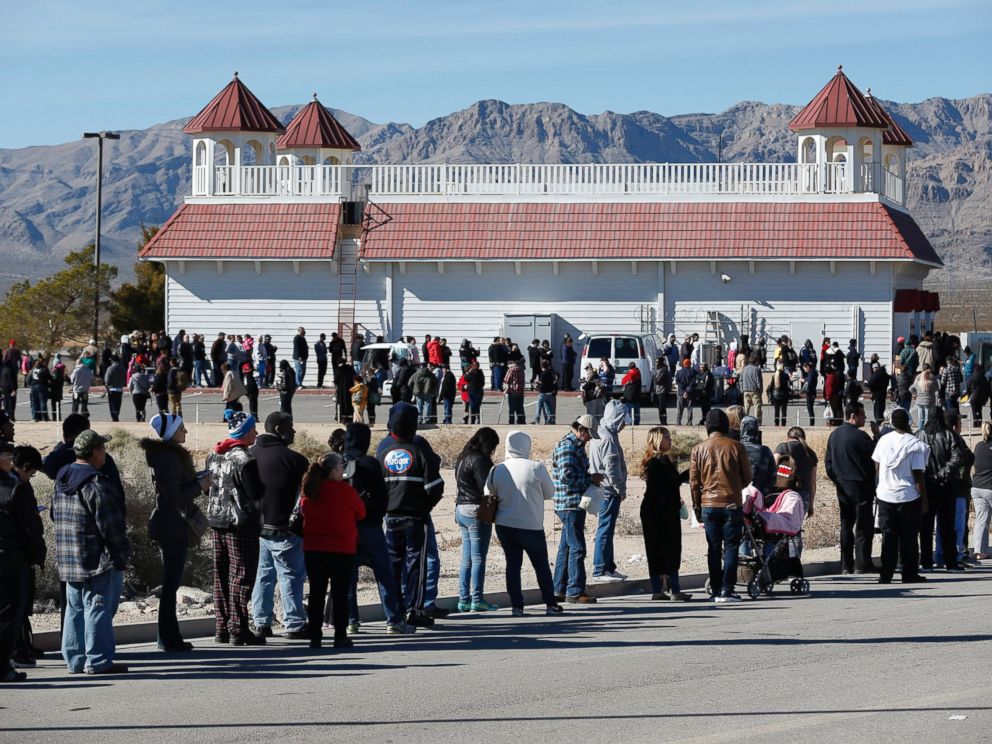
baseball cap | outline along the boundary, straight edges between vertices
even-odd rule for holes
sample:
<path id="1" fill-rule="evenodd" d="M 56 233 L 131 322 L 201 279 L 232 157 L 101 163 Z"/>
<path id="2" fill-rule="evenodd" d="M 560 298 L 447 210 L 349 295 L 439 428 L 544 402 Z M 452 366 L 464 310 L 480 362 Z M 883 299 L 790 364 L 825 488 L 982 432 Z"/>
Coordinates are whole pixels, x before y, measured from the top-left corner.
<path id="1" fill-rule="evenodd" d="M 596 434 L 598 430 L 598 423 L 595 418 L 595 417 L 589 414 L 584 414 L 576 419 L 575 424 L 589 430 L 591 434 Z"/>
<path id="2" fill-rule="evenodd" d="M 103 436 L 90 429 L 88 429 L 78 434 L 75 439 L 73 445 L 74 452 L 78 457 L 89 458 L 95 449 L 106 444 L 113 439 L 110 435 Z"/>

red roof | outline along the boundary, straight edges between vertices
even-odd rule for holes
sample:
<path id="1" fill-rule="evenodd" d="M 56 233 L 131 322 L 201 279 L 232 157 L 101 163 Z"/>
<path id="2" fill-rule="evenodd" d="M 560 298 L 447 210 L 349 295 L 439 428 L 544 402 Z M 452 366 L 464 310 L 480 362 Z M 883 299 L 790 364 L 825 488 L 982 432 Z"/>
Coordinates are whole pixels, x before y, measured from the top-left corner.
<path id="1" fill-rule="evenodd" d="M 889 124 L 866 99 L 864 95 L 844 74 L 839 66 L 838 71 L 822 90 L 793 118 L 789 125 L 790 130 L 797 131 L 817 128 L 840 127 L 854 127 L 887 128 Z"/>
<path id="2" fill-rule="evenodd" d="M 887 123 L 887 127 L 883 133 L 882 145 L 912 146 L 913 142 L 910 137 L 893 118 L 878 102 L 872 95 L 869 88 L 864 98 L 868 103 Z"/>
<path id="3" fill-rule="evenodd" d="M 183 204 L 140 252 L 141 258 L 160 259 L 287 259 L 331 259 L 334 254 L 340 214 L 340 203 L 305 204 Z"/>
<path id="4" fill-rule="evenodd" d="M 192 119 L 188 122 L 183 131 L 188 134 L 216 131 L 270 132 L 282 134 L 286 130 L 279 121 L 239 79 L 236 71 L 233 80 L 222 90 Z"/>
<path id="5" fill-rule="evenodd" d="M 911 216 L 877 202 L 797 203 L 722 202 L 718 203 L 404 203 L 377 203 L 363 246 L 363 257 L 370 259 L 415 260 L 511 260 L 626 259 L 691 260 L 744 259 L 916 259 L 940 265 L 939 257 Z"/>
<path id="6" fill-rule="evenodd" d="M 287 127 L 286 132 L 277 139 L 277 149 L 295 148 L 329 148 L 361 151 L 361 146 L 324 106 L 315 97 L 313 101 L 299 111 Z"/>

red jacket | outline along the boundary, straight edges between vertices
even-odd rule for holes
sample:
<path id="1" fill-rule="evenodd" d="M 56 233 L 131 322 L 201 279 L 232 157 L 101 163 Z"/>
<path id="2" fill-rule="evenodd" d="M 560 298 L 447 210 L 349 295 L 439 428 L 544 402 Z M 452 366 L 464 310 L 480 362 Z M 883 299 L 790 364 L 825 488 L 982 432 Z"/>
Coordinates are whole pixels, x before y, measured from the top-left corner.
<path id="1" fill-rule="evenodd" d="M 428 356 L 427 362 L 439 367 L 443 366 L 444 362 L 440 343 L 438 339 L 434 339 L 426 345 Z"/>
<path id="2" fill-rule="evenodd" d="M 641 376 L 639 369 L 635 368 L 629 370 L 624 376 L 621 381 L 621 386 L 627 385 L 628 383 L 637 382 L 639 385 L 641 381 Z"/>
<path id="3" fill-rule="evenodd" d="M 328 480 L 322 484 L 315 500 L 304 495 L 301 506 L 303 514 L 303 543 L 304 551 L 311 551 L 346 554 L 356 554 L 358 539 L 357 522 L 366 516 L 366 509 L 356 490 L 348 482 Z"/>

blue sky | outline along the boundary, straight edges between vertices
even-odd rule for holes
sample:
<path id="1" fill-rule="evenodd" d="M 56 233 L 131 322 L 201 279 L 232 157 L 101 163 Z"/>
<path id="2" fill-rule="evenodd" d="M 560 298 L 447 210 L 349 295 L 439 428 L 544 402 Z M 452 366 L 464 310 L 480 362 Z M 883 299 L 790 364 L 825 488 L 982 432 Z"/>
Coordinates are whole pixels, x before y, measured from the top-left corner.
<path id="1" fill-rule="evenodd" d="M 403 121 L 418 125 L 488 97 L 516 103 L 557 100 L 583 112 L 652 110 L 664 114 L 721 111 L 741 99 L 805 104 L 841 64 L 857 84 L 888 100 L 917 101 L 934 96 L 960 98 L 992 90 L 992 3 L 988 0 L 825 0 L 821 2 L 738 0 L 684 2 L 613 0 L 452 1 L 222 0 L 101 0 L 0 0 L 0 71 L 5 114 L 0 120 L 0 148 L 53 144 L 77 138 L 85 130 L 138 128 L 196 113 L 237 71 L 267 106 L 305 102 L 315 89 L 324 103 L 378 121 Z"/>

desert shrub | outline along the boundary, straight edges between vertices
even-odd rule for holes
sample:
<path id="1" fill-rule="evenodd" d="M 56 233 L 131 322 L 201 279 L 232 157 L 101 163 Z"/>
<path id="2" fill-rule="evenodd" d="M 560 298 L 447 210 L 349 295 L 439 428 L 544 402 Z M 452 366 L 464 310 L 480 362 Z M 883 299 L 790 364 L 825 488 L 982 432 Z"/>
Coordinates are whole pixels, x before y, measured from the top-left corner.
<path id="1" fill-rule="evenodd" d="M 453 468 L 458 456 L 474 430 L 456 429 L 452 427 L 445 427 L 436 429 L 429 429 L 420 432 L 429 442 L 437 455 L 441 458 L 441 468 Z"/>
<path id="2" fill-rule="evenodd" d="M 303 432 L 297 431 L 295 439 L 292 448 L 312 462 L 318 459 L 329 451 L 326 441 L 320 441 L 315 437 Z"/>
<path id="3" fill-rule="evenodd" d="M 639 512 L 635 511 L 627 511 L 621 510 L 617 520 L 616 530 L 617 534 L 623 536 L 639 536 L 643 534 L 643 530 L 640 518 Z"/>
<path id="4" fill-rule="evenodd" d="M 803 537 L 804 547 L 811 549 L 830 547 L 834 547 L 839 544 L 840 522 L 838 506 L 836 500 L 823 497 L 823 483 L 818 486 L 818 493 L 813 517 L 806 520 L 803 529 Z"/>

